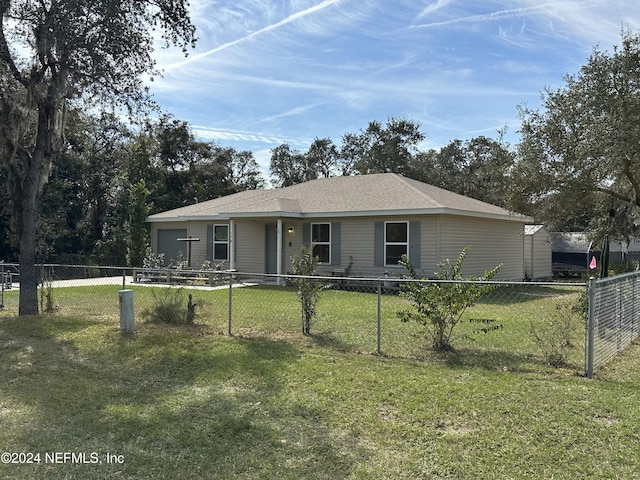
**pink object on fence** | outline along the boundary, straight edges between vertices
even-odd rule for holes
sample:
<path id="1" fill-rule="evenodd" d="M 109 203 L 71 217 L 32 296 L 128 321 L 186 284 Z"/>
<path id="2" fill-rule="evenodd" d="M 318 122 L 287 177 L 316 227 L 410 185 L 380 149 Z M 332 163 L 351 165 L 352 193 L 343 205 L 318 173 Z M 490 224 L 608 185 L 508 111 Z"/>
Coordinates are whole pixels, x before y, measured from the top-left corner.
<path id="1" fill-rule="evenodd" d="M 589 268 L 592 269 L 596 269 L 597 265 L 596 259 L 595 256 L 593 256 L 589 265 Z"/>

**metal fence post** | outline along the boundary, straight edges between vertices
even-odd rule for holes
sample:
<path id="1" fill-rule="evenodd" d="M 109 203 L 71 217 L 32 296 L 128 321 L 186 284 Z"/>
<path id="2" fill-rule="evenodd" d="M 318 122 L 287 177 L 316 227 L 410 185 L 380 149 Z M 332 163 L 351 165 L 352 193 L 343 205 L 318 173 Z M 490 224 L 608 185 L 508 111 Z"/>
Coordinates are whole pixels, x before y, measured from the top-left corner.
<path id="1" fill-rule="evenodd" d="M 594 336 L 595 324 L 595 290 L 596 280 L 594 277 L 590 277 L 588 285 L 588 313 L 587 336 L 587 348 L 586 371 L 587 378 L 592 379 L 593 377 L 594 361 L 594 342 L 595 334 Z"/>
<path id="2" fill-rule="evenodd" d="M 639 276 L 635 275 L 632 281 L 633 283 L 631 287 L 631 342 L 636 338 L 636 302 L 638 297 L 637 292 L 638 294 L 638 277 Z"/>
<path id="3" fill-rule="evenodd" d="M 233 279 L 233 275 L 230 271 L 229 276 L 229 282 L 228 305 L 228 335 L 232 337 L 232 293 Z"/>
<path id="4" fill-rule="evenodd" d="M 377 291 L 377 354 L 381 354 L 381 303 L 382 283 L 378 280 Z"/>
<path id="5" fill-rule="evenodd" d="M 622 349 L 622 337 L 623 315 L 622 291 L 622 287 L 620 283 L 616 286 L 615 295 L 615 315 L 616 343 L 616 354 L 620 353 Z"/>

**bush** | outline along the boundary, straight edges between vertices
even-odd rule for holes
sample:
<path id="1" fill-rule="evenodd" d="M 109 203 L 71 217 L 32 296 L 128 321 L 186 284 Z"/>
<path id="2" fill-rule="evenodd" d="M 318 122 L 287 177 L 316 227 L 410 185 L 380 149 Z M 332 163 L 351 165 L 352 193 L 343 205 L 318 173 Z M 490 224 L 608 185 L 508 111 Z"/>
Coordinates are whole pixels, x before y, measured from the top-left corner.
<path id="1" fill-rule="evenodd" d="M 143 318 L 150 322 L 172 324 L 193 324 L 195 320 L 195 306 L 192 302 L 191 295 L 186 299 L 182 289 L 170 288 L 164 288 L 157 294 L 155 288 L 152 292 L 154 305 L 149 309 L 144 310 L 142 313 Z"/>
<path id="2" fill-rule="evenodd" d="M 401 293 L 415 308 L 398 312 L 398 316 L 402 322 L 414 321 L 423 327 L 426 337 L 432 341 L 432 346 L 435 350 L 444 351 L 452 351 L 451 338 L 454 329 L 460 322 L 465 311 L 477 302 L 480 297 L 495 288 L 495 284 L 482 284 L 478 282 L 491 280 L 503 266 L 500 265 L 489 271 L 484 272 L 482 276 L 477 278 L 472 277 L 462 278 L 462 264 L 470 247 L 465 247 L 454 264 L 448 259 L 441 263 L 437 278 L 445 283 L 429 282 L 422 283 L 414 282 L 407 282 L 402 285 Z M 419 279 L 418 275 L 405 254 L 399 263 L 407 269 L 408 273 L 405 278 L 415 280 Z"/>
<path id="3" fill-rule="evenodd" d="M 537 345 L 541 351 L 546 363 L 551 366 L 557 368 L 562 367 L 566 365 L 568 352 L 573 345 L 573 336 L 581 317 L 582 306 L 572 298 L 564 298 L 556 303 L 555 314 L 548 319 L 536 323 L 530 322 L 530 330 L 533 335 Z"/>
<path id="4" fill-rule="evenodd" d="M 302 331 L 304 335 L 310 335 L 311 323 L 316 314 L 316 306 L 320 297 L 320 293 L 325 287 L 317 280 L 304 277 L 316 275 L 319 261 L 318 257 L 313 255 L 313 246 L 309 245 L 302 248 L 301 254 L 293 259 L 292 264 L 292 273 L 303 277 L 291 279 L 291 283 L 298 289 L 298 297 L 301 303 L 302 325 Z"/>
<path id="5" fill-rule="evenodd" d="M 45 313 L 52 313 L 59 309 L 55 303 L 54 296 L 54 291 L 52 281 L 51 279 L 44 280 L 42 293 L 44 300 L 44 305 L 43 309 Z"/>
<path id="6" fill-rule="evenodd" d="M 146 250 L 145 256 L 143 262 L 143 268 L 164 268 L 165 264 L 165 253 L 158 254 L 154 253 L 149 245 Z"/>

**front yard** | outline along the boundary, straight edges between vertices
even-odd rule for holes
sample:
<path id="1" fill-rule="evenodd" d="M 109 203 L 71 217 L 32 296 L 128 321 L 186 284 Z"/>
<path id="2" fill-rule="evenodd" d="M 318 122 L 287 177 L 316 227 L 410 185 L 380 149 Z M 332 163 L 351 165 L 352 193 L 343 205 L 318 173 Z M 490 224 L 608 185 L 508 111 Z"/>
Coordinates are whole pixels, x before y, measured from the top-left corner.
<path id="1" fill-rule="evenodd" d="M 326 291 L 311 338 L 298 334 L 300 315 L 293 292 L 279 289 L 249 288 L 234 291 L 233 337 L 227 335 L 226 291 L 193 294 L 202 305 L 196 326 L 161 325 L 139 322 L 135 336 L 118 333 L 117 312 L 95 306 L 100 300 L 115 303 L 111 287 L 56 289 L 58 312 L 28 319 L 13 316 L 11 310 L 0 313 L 0 444 L 4 452 L 39 454 L 40 464 L 0 464 L 0 478 L 138 478 L 261 478 L 376 479 L 399 478 L 636 478 L 640 469 L 640 374 L 637 369 L 640 347 L 637 343 L 590 381 L 580 376 L 581 346 L 572 349 L 569 367 L 556 369 L 546 366 L 535 350 L 527 322 L 503 308 L 507 301 L 496 298 L 479 306 L 474 315 L 503 323 L 502 330 L 458 339 L 458 352 L 441 355 L 430 352 L 411 326 L 397 321 L 393 302 L 383 306 L 382 355 L 376 355 L 376 305 L 362 293 Z M 508 297 L 519 314 L 531 308 L 543 314 L 545 294 Z M 146 293 L 136 288 L 136 301 L 142 309 Z"/>

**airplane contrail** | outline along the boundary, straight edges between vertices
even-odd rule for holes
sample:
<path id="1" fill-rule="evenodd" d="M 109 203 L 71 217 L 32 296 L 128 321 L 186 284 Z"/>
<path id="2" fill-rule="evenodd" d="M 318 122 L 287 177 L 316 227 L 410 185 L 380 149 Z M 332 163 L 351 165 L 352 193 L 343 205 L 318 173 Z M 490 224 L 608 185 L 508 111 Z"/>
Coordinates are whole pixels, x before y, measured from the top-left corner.
<path id="1" fill-rule="evenodd" d="M 166 66 L 164 69 L 166 71 L 189 64 L 233 46 L 244 42 L 264 33 L 269 32 L 299 19 L 322 10 L 336 4 L 343 0 L 323 0 L 321 3 L 298 12 L 294 13 L 283 19 L 271 25 L 266 26 L 243 37 L 218 46 L 210 50 L 189 57 L 183 61 Z"/>

